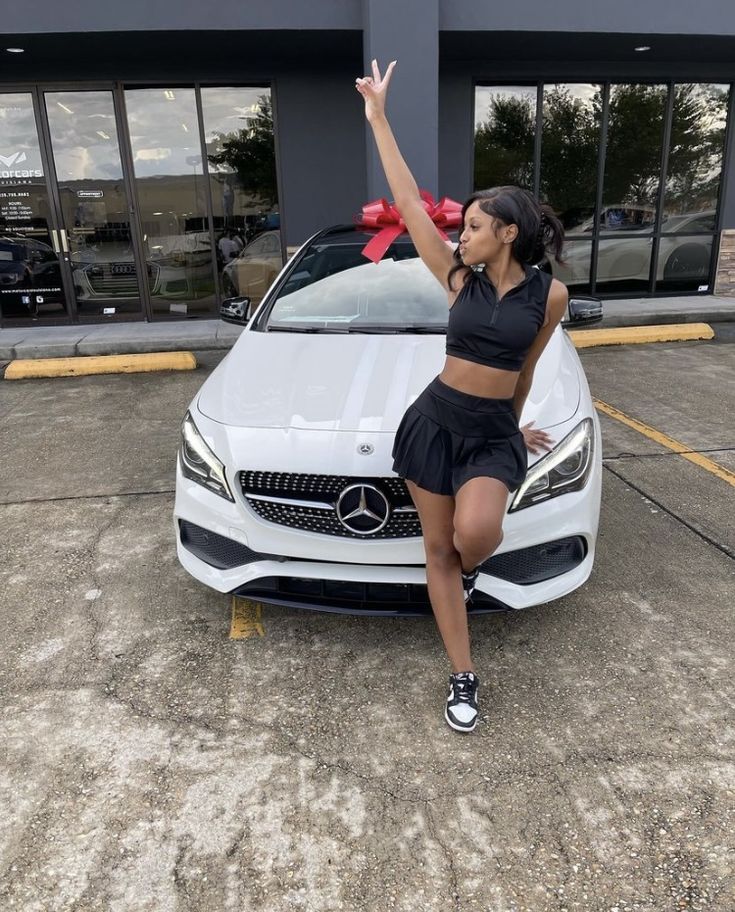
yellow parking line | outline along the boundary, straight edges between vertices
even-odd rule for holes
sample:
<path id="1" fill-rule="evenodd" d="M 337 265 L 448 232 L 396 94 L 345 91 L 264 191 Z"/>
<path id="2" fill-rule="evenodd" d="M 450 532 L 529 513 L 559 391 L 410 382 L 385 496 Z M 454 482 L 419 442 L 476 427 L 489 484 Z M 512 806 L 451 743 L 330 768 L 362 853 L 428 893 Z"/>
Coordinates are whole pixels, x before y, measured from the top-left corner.
<path id="1" fill-rule="evenodd" d="M 628 344 L 709 339 L 714 338 L 714 331 L 708 323 L 686 323 L 684 324 L 658 324 L 581 330 L 569 330 L 568 333 L 576 348 L 581 348 L 615 344 Z"/>
<path id="2" fill-rule="evenodd" d="M 96 374 L 178 370 L 193 370 L 198 366 L 193 352 L 183 351 L 119 355 L 81 356 L 58 358 L 16 359 L 7 366 L 4 376 L 6 380 L 12 380 L 33 378 L 66 377 Z"/>
<path id="3" fill-rule="evenodd" d="M 735 487 L 735 473 L 701 454 L 694 451 L 689 447 L 673 438 L 629 416 L 611 405 L 593 397 L 593 403 L 597 409 L 671 450 L 691 462 L 701 467 L 727 482 Z"/>
<path id="4" fill-rule="evenodd" d="M 261 604 L 250 600 L 232 596 L 232 614 L 230 634 L 230 638 L 249 638 L 256 635 L 265 636 L 265 632 L 261 617 L 262 608 Z"/>

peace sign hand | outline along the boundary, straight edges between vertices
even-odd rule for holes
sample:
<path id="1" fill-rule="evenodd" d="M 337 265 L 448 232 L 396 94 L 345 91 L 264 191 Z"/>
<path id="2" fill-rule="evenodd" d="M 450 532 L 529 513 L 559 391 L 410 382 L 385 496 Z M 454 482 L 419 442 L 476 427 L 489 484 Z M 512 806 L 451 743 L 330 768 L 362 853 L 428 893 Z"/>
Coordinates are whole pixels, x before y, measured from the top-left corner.
<path id="1" fill-rule="evenodd" d="M 388 87 L 394 66 L 398 62 L 394 60 L 389 64 L 384 77 L 381 77 L 376 58 L 372 60 L 372 66 L 373 76 L 360 77 L 356 78 L 356 88 L 365 99 L 365 115 L 369 122 L 385 115 L 385 100 Z"/>

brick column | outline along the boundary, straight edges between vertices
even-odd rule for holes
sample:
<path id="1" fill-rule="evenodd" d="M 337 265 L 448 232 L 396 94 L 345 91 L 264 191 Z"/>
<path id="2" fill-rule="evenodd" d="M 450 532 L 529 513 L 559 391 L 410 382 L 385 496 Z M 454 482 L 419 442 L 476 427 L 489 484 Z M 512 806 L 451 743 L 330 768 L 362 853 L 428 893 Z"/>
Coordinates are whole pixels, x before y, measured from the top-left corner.
<path id="1" fill-rule="evenodd" d="M 721 237 L 717 263 L 715 276 L 714 295 L 735 296 L 735 229 L 726 229 L 721 232 Z"/>

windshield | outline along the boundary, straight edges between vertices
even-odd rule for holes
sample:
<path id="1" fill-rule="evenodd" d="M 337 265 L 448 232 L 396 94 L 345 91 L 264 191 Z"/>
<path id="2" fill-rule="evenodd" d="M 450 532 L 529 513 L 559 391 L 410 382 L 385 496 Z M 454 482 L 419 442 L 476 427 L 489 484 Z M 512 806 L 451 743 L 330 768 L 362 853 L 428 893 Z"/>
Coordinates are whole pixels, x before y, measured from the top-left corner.
<path id="1" fill-rule="evenodd" d="M 406 241 L 395 242 L 376 265 L 361 253 L 371 236 L 354 231 L 350 236 L 323 237 L 307 249 L 277 294 L 259 328 L 267 330 L 316 331 L 426 331 L 445 332 L 448 314 L 447 293 L 417 254 L 414 244 Z"/>

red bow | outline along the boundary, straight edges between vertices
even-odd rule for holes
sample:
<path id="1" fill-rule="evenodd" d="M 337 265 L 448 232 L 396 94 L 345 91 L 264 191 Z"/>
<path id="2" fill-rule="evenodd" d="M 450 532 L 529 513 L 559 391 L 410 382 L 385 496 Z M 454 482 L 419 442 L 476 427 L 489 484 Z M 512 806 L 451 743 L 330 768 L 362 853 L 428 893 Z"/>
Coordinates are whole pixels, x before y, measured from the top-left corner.
<path id="1" fill-rule="evenodd" d="M 361 213 L 354 221 L 357 226 L 366 229 L 379 229 L 379 233 L 369 241 L 363 249 L 362 254 L 373 262 L 378 263 L 397 236 L 407 231 L 407 226 L 397 210 L 385 197 L 363 205 Z M 424 207 L 435 224 L 439 233 L 445 240 L 449 239 L 443 228 L 454 228 L 460 226 L 462 205 L 448 197 L 444 197 L 436 204 L 432 195 L 427 190 L 419 190 L 420 196 Z"/>

